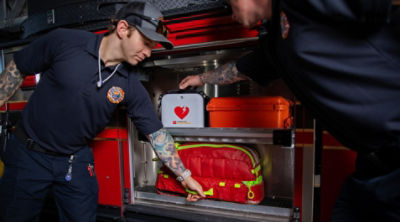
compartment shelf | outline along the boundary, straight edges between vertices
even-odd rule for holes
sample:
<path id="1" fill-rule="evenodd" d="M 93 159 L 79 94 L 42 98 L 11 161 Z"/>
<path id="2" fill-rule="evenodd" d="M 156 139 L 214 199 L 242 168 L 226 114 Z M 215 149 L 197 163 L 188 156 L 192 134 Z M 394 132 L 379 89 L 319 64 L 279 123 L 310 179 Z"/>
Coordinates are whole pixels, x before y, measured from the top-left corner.
<path id="1" fill-rule="evenodd" d="M 189 218 L 178 218 L 181 219 L 188 219 L 188 221 L 202 221 L 209 216 L 214 216 L 217 214 L 221 217 L 226 217 L 224 221 L 290 221 L 292 214 L 292 210 L 290 206 L 286 204 L 279 206 L 256 205 L 242 204 L 230 202 L 207 200 L 201 200 L 197 202 L 187 202 L 185 197 L 172 196 L 164 195 L 160 195 L 154 192 L 142 191 L 135 191 L 135 197 L 136 199 L 135 204 L 128 206 L 131 208 L 141 212 L 140 208 L 147 205 L 146 209 L 151 208 L 153 213 L 155 208 L 163 206 L 170 208 L 171 204 L 174 206 L 173 212 L 184 210 L 189 214 Z M 159 216 L 167 216 L 168 213 L 165 209 L 161 211 Z M 193 214 L 198 214 L 199 218 L 193 218 Z M 174 218 L 178 215 L 174 214 Z M 223 218 L 219 218 L 220 222 Z"/>
<path id="2" fill-rule="evenodd" d="M 268 144 L 279 145 L 282 147 L 293 148 L 294 140 L 294 133 L 293 129 L 272 129 L 250 128 L 213 128 L 208 127 L 204 128 L 166 128 L 171 134 L 174 138 L 175 141 L 186 142 L 214 142 L 233 143 L 237 143 Z"/>

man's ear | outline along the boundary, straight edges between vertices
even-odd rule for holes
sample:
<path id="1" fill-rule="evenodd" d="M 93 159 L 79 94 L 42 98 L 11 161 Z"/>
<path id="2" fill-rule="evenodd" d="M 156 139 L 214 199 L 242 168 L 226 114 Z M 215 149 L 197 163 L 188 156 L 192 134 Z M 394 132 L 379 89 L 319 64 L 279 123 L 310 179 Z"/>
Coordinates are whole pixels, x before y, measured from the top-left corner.
<path id="1" fill-rule="evenodd" d="M 129 31 L 130 27 L 129 25 L 125 20 L 121 20 L 117 23 L 116 32 L 116 33 L 119 38 L 123 38 L 129 35 L 130 29 Z"/>

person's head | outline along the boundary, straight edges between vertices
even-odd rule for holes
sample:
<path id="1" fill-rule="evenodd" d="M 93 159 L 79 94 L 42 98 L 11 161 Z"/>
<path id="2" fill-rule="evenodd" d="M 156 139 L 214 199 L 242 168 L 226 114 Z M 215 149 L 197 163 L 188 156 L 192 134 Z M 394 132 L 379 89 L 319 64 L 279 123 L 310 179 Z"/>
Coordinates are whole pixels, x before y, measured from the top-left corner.
<path id="1" fill-rule="evenodd" d="M 162 21 L 162 15 L 160 11 L 149 3 L 141 1 L 129 3 L 122 7 L 111 21 L 111 24 L 109 28 L 109 33 L 116 36 L 119 39 L 121 52 L 126 62 L 130 63 L 131 65 L 135 65 L 147 57 L 150 57 L 152 48 L 159 42 L 164 47 L 168 49 L 173 48 L 173 44 L 166 38 L 167 30 Z"/>
<path id="2" fill-rule="evenodd" d="M 255 26 L 260 21 L 264 19 L 270 19 L 272 16 L 272 0 L 229 0 L 230 6 L 231 4 L 233 14 L 232 17 L 234 20 L 240 23 L 247 28 L 251 28 Z"/>

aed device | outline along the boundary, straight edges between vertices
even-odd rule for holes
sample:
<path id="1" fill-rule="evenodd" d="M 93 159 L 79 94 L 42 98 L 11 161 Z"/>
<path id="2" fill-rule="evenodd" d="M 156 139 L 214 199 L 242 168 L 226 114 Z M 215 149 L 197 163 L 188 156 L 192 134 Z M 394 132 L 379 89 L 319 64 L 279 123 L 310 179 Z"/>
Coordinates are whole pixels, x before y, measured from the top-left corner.
<path id="1" fill-rule="evenodd" d="M 164 127 L 170 127 L 197 128 L 205 126 L 204 119 L 205 110 L 204 97 L 200 93 L 194 92 L 190 92 L 188 93 L 168 93 L 163 95 L 161 99 L 161 119 Z"/>

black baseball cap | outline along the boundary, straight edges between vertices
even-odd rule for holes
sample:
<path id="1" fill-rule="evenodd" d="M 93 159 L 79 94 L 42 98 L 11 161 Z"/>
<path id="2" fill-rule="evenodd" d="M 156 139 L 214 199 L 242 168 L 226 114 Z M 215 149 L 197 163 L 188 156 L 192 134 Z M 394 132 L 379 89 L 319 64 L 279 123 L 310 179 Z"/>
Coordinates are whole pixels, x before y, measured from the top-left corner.
<path id="1" fill-rule="evenodd" d="M 161 12 L 155 7 L 149 3 L 140 1 L 137 1 L 128 3 L 119 10 L 115 16 L 115 19 L 119 20 L 123 20 L 127 21 L 129 25 L 133 26 L 138 29 L 141 33 L 149 39 L 156 42 L 160 43 L 164 48 L 169 49 L 173 49 L 173 44 L 166 38 L 167 30 L 162 20 L 163 16 Z"/>

